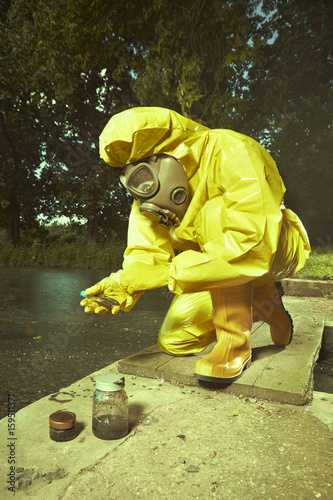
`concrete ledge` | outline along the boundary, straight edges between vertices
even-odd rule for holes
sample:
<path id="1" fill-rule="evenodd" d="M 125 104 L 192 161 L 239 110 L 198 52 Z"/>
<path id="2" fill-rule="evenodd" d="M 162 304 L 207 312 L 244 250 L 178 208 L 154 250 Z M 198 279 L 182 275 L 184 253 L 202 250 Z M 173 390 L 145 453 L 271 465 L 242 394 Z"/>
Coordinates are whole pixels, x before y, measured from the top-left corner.
<path id="1" fill-rule="evenodd" d="M 264 323 L 252 336 L 252 365 L 233 383 L 228 385 L 214 384 L 214 388 L 227 394 L 240 395 L 262 398 L 297 405 L 303 405 L 311 400 L 313 387 L 313 368 L 318 357 L 321 346 L 324 326 L 324 320 L 319 321 L 309 316 L 298 315 L 289 304 L 288 308 L 294 318 L 294 334 L 292 343 L 285 348 L 276 346 L 271 342 L 269 327 Z M 209 353 L 213 349 L 214 343 L 201 354 L 184 357 L 174 357 L 161 352 L 157 345 L 141 351 L 118 362 L 118 370 L 123 373 L 164 380 L 169 382 L 194 386 L 204 386 L 208 384 L 197 381 L 194 375 L 194 368 L 196 361 Z M 254 330 L 258 327 L 254 325 Z M 212 383 L 207 386 L 212 387 Z"/>
<path id="2" fill-rule="evenodd" d="M 282 280 L 283 288 L 286 295 L 300 297 L 316 297 L 333 299 L 333 282 L 329 280 L 313 280 L 299 279 L 294 278 Z"/>
<path id="3" fill-rule="evenodd" d="M 263 493 L 259 498 L 314 498 L 313 490 L 323 493 L 321 498 L 331 498 L 328 483 L 331 471 L 329 460 L 332 419 L 333 395 L 315 392 L 312 404 L 304 408 L 247 398 L 239 398 L 203 388 L 188 388 L 151 379 L 130 376 L 125 378 L 131 419 L 131 433 L 124 438 L 114 441 L 103 441 L 94 437 L 91 431 L 91 398 L 94 388 L 93 380 L 101 373 L 118 371 L 116 363 L 79 381 L 51 396 L 45 397 L 17 413 L 17 457 L 16 468 L 17 488 L 14 494 L 8 491 L 6 483 L 8 470 L 7 419 L 0 420 L 0 434 L 3 445 L 0 449 L 0 495 L 1 499 L 80 500 L 87 497 L 91 500 L 135 498 L 197 498 L 200 491 L 202 498 L 211 498 L 211 492 L 219 485 L 218 498 L 224 498 L 227 490 L 230 498 L 248 498 L 248 492 L 259 491 L 263 484 L 271 489 Z M 67 443 L 52 442 L 48 435 L 48 415 L 59 408 L 75 411 L 80 424 L 77 438 Z M 298 471 L 296 495 L 289 495 L 295 487 L 294 471 Z M 239 481 L 239 469 L 246 482 Z M 300 495 L 299 491 L 305 492 L 305 496 Z M 274 475 L 278 466 L 279 474 Z M 68 402 L 70 393 L 72 401 Z"/>
<path id="4" fill-rule="evenodd" d="M 323 324 L 319 325 L 315 322 L 308 321 L 306 326 L 305 339 L 301 340 L 303 332 L 300 328 L 295 335 L 293 344 L 284 349 L 267 342 L 268 330 L 265 325 L 260 336 L 253 340 L 253 360 L 251 365 L 238 380 L 229 385 L 206 384 L 198 381 L 193 374 L 196 361 L 209 353 L 213 346 L 208 347 L 202 354 L 189 357 L 172 357 L 160 351 L 157 345 L 153 346 L 118 362 L 119 372 L 133 375 L 193 386 L 209 386 L 227 394 L 242 395 L 261 398 L 298 405 L 303 405 L 311 400 L 313 383 L 313 368 L 319 354 L 323 330 Z M 265 336 L 265 343 L 261 342 Z"/>

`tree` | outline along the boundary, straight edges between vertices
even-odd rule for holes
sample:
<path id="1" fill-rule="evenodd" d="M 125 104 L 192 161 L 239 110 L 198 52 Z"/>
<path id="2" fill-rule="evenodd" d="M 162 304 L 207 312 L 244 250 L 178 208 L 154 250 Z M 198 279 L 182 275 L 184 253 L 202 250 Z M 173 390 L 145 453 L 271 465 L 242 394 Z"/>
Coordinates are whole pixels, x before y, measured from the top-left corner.
<path id="1" fill-rule="evenodd" d="M 309 232 L 313 244 L 324 241 L 330 233 L 333 220 L 332 204 L 330 203 L 333 174 L 331 166 L 333 153 L 332 142 L 332 117 L 333 113 L 332 94 L 332 29 L 333 3 L 325 0 L 314 2 L 307 0 L 289 0 L 285 2 L 267 1 L 262 4 L 266 9 L 267 17 L 261 29 L 265 37 L 270 37 L 272 42 L 263 47 L 263 54 L 267 62 L 260 68 L 252 68 L 250 75 L 251 84 L 247 97 L 251 107 L 244 118 L 243 131 L 255 136 L 269 148 L 278 165 L 287 187 L 286 201 L 300 216 Z"/>
<path id="2" fill-rule="evenodd" d="M 241 88 L 245 77 L 237 72 L 255 60 L 256 50 L 246 40 L 248 34 L 254 26 L 253 6 L 249 7 L 247 2 L 241 0 L 234 6 L 221 2 L 197 1 L 170 2 L 155 0 L 149 4 L 141 1 L 127 2 L 116 1 L 111 4 L 102 0 L 92 3 L 72 0 L 68 5 L 67 15 L 63 16 L 64 24 L 57 24 L 58 36 L 66 46 L 61 48 L 61 43 L 54 44 L 50 35 L 55 36 L 53 19 L 58 19 L 59 15 L 59 2 L 46 12 L 41 8 L 40 32 L 47 52 L 62 60 L 53 70 L 75 82 L 76 93 L 70 95 L 70 103 L 65 111 L 66 122 L 77 125 L 70 136 L 72 146 L 65 162 L 69 169 L 62 177 L 61 199 L 66 216 L 80 215 L 88 218 L 88 228 L 92 228 L 91 239 L 97 234 L 97 224 L 118 223 L 118 217 L 107 216 L 110 205 L 109 192 L 103 191 L 106 182 L 112 189 L 112 207 L 117 201 L 120 209 L 116 214 L 124 216 L 128 213 L 128 200 L 117 190 L 115 178 L 107 174 L 107 166 L 99 164 L 93 152 L 97 150 L 97 141 L 91 149 L 93 141 L 87 138 L 88 130 L 101 131 L 103 127 L 96 125 L 97 110 L 101 111 L 98 122 L 103 123 L 103 118 L 134 105 L 153 105 L 170 107 L 195 119 L 204 120 L 209 124 L 229 125 L 232 116 L 242 115 L 242 109 L 246 104 L 241 98 Z M 77 121 L 75 115 L 84 108 L 82 101 L 90 103 Z M 69 59 L 60 70 L 64 51 Z M 87 154 L 81 154 L 83 144 L 86 148 Z M 99 88 L 98 101 L 93 93 Z M 55 99 L 62 101 L 61 91 Z M 80 71 L 79 78 L 74 75 L 76 69 Z M 82 75 L 87 85 L 82 86 Z M 66 84 L 66 97 L 70 85 Z M 253 19 L 247 19 L 251 13 Z"/>
<path id="3" fill-rule="evenodd" d="M 29 204 L 22 198 L 20 214 L 31 212 L 31 192 L 38 193 L 39 209 L 50 218 L 57 213 L 88 219 L 88 240 L 96 240 L 98 224 L 107 225 L 106 218 L 110 204 L 116 204 L 118 217 L 112 217 L 111 227 L 128 209 L 128 201 L 124 193 L 116 195 L 117 173 L 103 164 L 98 158 L 98 136 L 111 115 L 134 105 L 153 105 L 166 106 L 213 126 L 227 126 L 235 116 L 241 116 L 246 106 L 242 96 L 246 67 L 255 61 L 255 48 L 248 40 L 256 19 L 253 6 L 246 1 L 228 2 L 201 0 L 177 2 L 161 0 L 154 0 L 150 3 L 131 0 L 127 2 L 98 0 L 92 2 L 85 0 L 51 0 L 46 11 L 44 2 L 27 2 L 13 0 L 9 12 L 8 39 L 17 31 L 20 23 L 27 23 L 27 35 L 19 47 L 22 55 L 29 46 L 23 66 L 25 77 L 23 88 L 15 89 L 15 93 L 23 96 L 25 89 L 33 88 L 36 105 L 32 108 L 31 101 L 23 97 L 22 102 L 28 103 L 27 113 L 31 113 L 35 129 L 39 123 L 42 131 L 30 141 L 35 155 L 29 175 L 23 177 L 33 179 L 35 186 L 30 183 L 25 195 L 30 196 Z M 21 146 L 28 135 L 25 131 L 16 141 L 19 150 L 26 150 Z M 38 159 L 45 162 L 38 179 L 34 174 L 38 165 Z M 47 188 L 46 196 L 36 189 L 37 184 Z M 8 89 L 12 82 L 8 79 Z"/>
<path id="4" fill-rule="evenodd" d="M 110 117 L 126 108 L 140 105 L 168 107 L 214 128 L 232 128 L 257 138 L 271 151 L 287 184 L 289 202 L 310 229 L 312 239 L 326 236 L 331 215 L 324 207 L 324 200 L 329 197 L 328 186 L 333 177 L 329 167 L 331 154 L 332 78 L 330 45 L 333 37 L 331 28 L 332 6 L 327 0 L 312 1 L 242 0 L 152 0 L 148 2 L 141 0 L 67 0 L 49 0 L 47 10 L 43 1 L 2 0 L 1 61 L 3 77 L 1 94 L 2 162 L 0 184 L 2 219 L 6 214 L 8 241 L 18 242 L 20 224 L 30 227 L 36 226 L 37 214 L 42 213 L 50 219 L 58 213 L 87 220 L 88 241 L 96 241 L 99 226 L 108 231 L 122 231 L 122 222 L 129 210 L 129 199 L 118 187 L 118 172 L 102 163 L 98 153 L 98 137 Z"/>
<path id="5" fill-rule="evenodd" d="M 2 8 L 0 43 L 1 48 L 0 63 L 2 77 L 0 94 L 1 110 L 0 114 L 1 136 L 0 142 L 1 160 L 0 174 L 1 184 L 1 209 L 4 215 L 2 219 L 6 229 L 6 240 L 8 244 L 17 244 L 20 239 L 20 220 L 27 228 L 36 226 L 36 214 L 41 187 L 34 173 L 40 163 L 41 145 L 45 132 L 42 125 L 39 107 L 41 95 L 33 84 L 33 52 L 37 42 L 36 35 L 27 2 L 17 2 L 2 2 Z"/>
<path id="6" fill-rule="evenodd" d="M 46 157 L 49 164 L 59 164 L 63 166 L 61 174 L 53 178 L 57 191 L 57 196 L 61 213 L 70 217 L 87 218 L 88 241 L 96 241 L 100 225 L 116 231 L 119 220 L 119 210 L 125 213 L 129 203 L 124 192 L 116 195 L 115 190 L 118 180 L 118 174 L 112 168 L 108 167 L 99 159 L 98 144 L 99 135 L 112 114 L 139 103 L 130 86 L 133 79 L 132 68 L 133 61 L 139 57 L 131 27 L 136 22 L 128 12 L 133 12 L 136 2 L 128 2 L 125 7 L 121 1 L 108 2 L 102 1 L 89 2 L 85 1 L 50 1 L 46 11 L 44 2 L 39 2 L 34 11 L 34 20 L 41 40 L 37 53 L 39 71 L 43 78 L 52 75 L 51 87 L 53 95 L 49 99 L 52 103 L 52 110 L 55 120 L 51 135 L 46 144 Z M 115 215 L 107 224 L 106 219 L 110 204 L 118 209 Z"/>
<path id="7" fill-rule="evenodd" d="M 243 96 L 245 87 L 249 84 L 246 77 L 249 66 L 262 63 L 259 48 L 261 41 L 257 39 L 256 25 L 260 16 L 256 13 L 257 1 L 184 0 L 180 2 L 172 0 L 156 0 L 149 3 L 146 13 L 155 36 L 147 45 L 144 61 L 144 72 L 138 74 L 133 86 L 143 104 L 168 106 L 185 115 L 202 122 L 211 127 L 227 128 L 233 125 L 235 120 L 242 116 L 247 107 L 247 103 Z"/>
<path id="8" fill-rule="evenodd" d="M 55 215 L 62 213 L 71 217 L 77 216 L 88 220 L 88 240 L 94 240 L 97 236 L 97 226 L 104 218 L 103 212 L 117 181 L 117 174 L 99 159 L 98 148 L 98 136 L 111 114 L 138 103 L 130 87 L 132 76 L 127 62 L 135 55 L 132 35 L 124 36 L 126 31 L 121 21 L 125 22 L 127 13 L 120 8 L 121 2 L 114 2 L 111 11 L 109 2 L 89 2 L 49 1 L 47 11 L 44 2 L 27 2 L 23 0 L 2 3 L 5 7 L 2 19 L 1 42 L 1 62 L 3 78 L 1 96 L 1 149 L 2 159 L 0 189 L 3 220 L 7 227 L 7 242 L 17 244 L 20 239 L 20 227 L 38 227 L 37 216 L 39 212 L 50 219 Z M 85 53 L 85 48 L 79 45 L 91 37 L 91 30 L 94 38 L 103 50 Z M 92 23 L 96 14 L 102 27 L 106 7 L 111 21 L 105 23 L 105 30 L 97 31 Z M 115 204 L 124 203 L 127 199 L 124 193 L 116 198 Z M 82 32 L 84 36 L 79 41 L 74 35 Z M 135 2 L 130 2 L 128 8 L 134 9 Z M 82 15 L 80 20 L 78 6 Z M 79 19 L 82 26 L 76 24 Z M 116 221 L 116 216 L 110 225 Z"/>

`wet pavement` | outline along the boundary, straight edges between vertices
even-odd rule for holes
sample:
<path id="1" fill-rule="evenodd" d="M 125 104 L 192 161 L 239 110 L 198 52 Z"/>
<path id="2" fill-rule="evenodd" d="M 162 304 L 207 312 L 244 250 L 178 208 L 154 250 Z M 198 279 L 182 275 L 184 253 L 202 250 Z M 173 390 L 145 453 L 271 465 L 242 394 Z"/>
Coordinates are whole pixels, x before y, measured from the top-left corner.
<path id="1" fill-rule="evenodd" d="M 108 275 L 110 271 L 14 268 L 0 268 L 0 339 L 1 343 L 0 364 L 1 391 L 0 398 L 0 419 L 7 415 L 7 401 L 9 392 L 15 392 L 18 410 L 108 365 L 155 343 L 159 329 L 172 298 L 170 293 L 162 289 L 148 292 L 142 296 L 131 313 L 120 312 L 117 316 L 108 315 L 98 316 L 85 314 L 81 306 L 79 292 Z"/>

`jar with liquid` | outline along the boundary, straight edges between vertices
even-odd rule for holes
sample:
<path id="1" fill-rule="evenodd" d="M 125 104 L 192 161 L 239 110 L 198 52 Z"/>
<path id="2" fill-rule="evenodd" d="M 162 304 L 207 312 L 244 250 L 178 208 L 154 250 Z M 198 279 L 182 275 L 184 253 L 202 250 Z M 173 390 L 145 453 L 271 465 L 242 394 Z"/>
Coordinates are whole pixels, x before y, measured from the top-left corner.
<path id="1" fill-rule="evenodd" d="M 96 380 L 96 389 L 93 398 L 92 431 L 94 435 L 98 438 L 106 440 L 111 440 L 118 439 L 125 436 L 128 432 L 128 400 L 126 392 L 124 388 L 125 384 L 125 379 L 117 374 L 100 375 Z"/>

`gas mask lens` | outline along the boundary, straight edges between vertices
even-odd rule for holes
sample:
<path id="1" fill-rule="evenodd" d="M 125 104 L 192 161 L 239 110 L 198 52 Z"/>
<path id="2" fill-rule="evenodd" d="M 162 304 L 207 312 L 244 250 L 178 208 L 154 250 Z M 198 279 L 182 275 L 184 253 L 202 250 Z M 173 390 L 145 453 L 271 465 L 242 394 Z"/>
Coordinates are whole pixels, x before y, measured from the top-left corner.
<path id="1" fill-rule="evenodd" d="M 153 171 L 148 164 L 140 163 L 130 173 L 126 180 L 126 185 L 128 190 L 133 194 L 140 198 L 146 198 L 150 197 L 154 195 L 158 189 L 159 183 L 157 175 Z"/>

